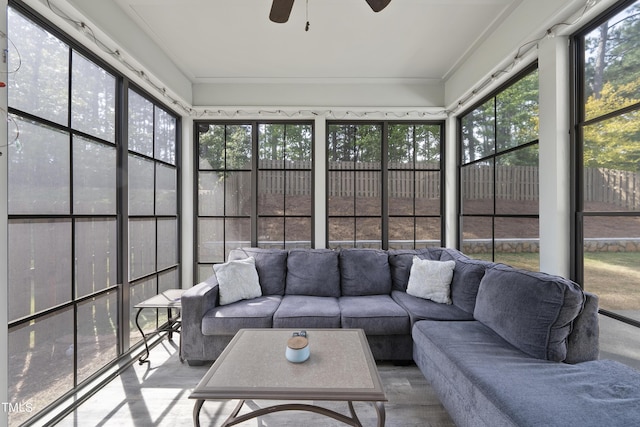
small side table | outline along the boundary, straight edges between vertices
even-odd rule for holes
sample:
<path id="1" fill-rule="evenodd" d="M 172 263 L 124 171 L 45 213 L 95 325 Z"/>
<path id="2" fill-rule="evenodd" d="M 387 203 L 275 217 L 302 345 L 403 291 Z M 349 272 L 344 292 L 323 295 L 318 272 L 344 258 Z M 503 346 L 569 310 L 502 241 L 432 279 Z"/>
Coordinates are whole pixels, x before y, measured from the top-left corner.
<path id="1" fill-rule="evenodd" d="M 135 305 L 134 308 L 138 309 L 135 320 L 136 325 L 142 336 L 144 342 L 146 353 L 139 357 L 139 365 L 148 362 L 149 354 L 149 349 L 147 341 L 148 336 L 161 332 L 168 332 L 168 337 L 171 341 L 174 333 L 178 333 L 181 326 L 181 297 L 185 290 L 183 289 L 169 289 L 158 294 Z M 153 332 L 145 334 L 139 323 L 139 318 L 141 311 L 146 308 L 161 309 L 166 307 L 168 315 L 168 319 L 167 323 L 159 327 Z M 179 357 L 181 362 L 183 361 L 181 351 L 182 340 L 180 340 L 179 351 Z M 172 310 L 177 310 L 174 316 Z"/>

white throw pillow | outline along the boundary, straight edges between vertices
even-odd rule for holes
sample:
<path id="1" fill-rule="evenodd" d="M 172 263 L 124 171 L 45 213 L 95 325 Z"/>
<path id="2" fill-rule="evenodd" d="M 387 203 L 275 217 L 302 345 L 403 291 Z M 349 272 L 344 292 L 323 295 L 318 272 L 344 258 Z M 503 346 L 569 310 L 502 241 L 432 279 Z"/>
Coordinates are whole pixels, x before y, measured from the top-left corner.
<path id="1" fill-rule="evenodd" d="M 453 272 L 455 265 L 455 261 L 437 261 L 422 259 L 414 255 L 407 288 L 407 294 L 445 304 L 452 304 L 450 296 L 450 286 L 453 276 Z"/>
<path id="2" fill-rule="evenodd" d="M 255 265 L 255 257 L 250 257 L 245 259 L 231 261 L 221 264 L 217 264 L 213 266 L 219 285 L 219 304 L 222 305 L 230 304 L 245 299 L 252 299 L 262 295 L 259 279 Z"/>

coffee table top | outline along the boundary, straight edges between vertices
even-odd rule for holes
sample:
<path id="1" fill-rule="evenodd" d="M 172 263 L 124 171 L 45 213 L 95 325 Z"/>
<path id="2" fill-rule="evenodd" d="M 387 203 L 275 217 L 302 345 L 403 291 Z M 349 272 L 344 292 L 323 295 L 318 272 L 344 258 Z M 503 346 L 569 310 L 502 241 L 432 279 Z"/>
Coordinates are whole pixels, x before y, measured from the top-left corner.
<path id="1" fill-rule="evenodd" d="M 294 400 L 386 401 L 379 374 L 364 332 L 360 329 L 307 329 L 310 352 L 310 358 L 302 363 L 291 363 L 285 357 L 286 345 L 294 330 L 286 329 L 242 329 L 236 335 L 191 394 L 190 399 L 247 399 Z"/>

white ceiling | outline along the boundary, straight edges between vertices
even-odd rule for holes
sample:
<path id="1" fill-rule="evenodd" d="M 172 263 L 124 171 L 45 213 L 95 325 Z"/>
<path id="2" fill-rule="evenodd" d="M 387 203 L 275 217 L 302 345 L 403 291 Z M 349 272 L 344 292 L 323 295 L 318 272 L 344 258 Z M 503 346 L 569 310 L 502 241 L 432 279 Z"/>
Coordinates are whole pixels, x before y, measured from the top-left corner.
<path id="1" fill-rule="evenodd" d="M 375 14 L 363 0 L 308 0 L 309 32 L 305 31 L 307 0 L 296 0 L 288 23 L 282 24 L 271 23 L 268 18 L 272 0 L 114 0 L 145 32 L 151 36 L 192 83 L 256 82 L 303 81 L 340 81 L 388 79 L 392 81 L 419 80 L 445 81 L 464 60 L 508 15 L 523 0 L 392 0 L 389 7 Z"/>

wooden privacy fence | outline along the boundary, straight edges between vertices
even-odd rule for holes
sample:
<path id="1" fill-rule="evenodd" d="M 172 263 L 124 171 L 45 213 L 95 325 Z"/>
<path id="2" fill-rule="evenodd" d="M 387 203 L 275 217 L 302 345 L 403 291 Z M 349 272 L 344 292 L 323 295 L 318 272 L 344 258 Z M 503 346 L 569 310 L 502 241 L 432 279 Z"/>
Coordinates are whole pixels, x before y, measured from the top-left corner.
<path id="1" fill-rule="evenodd" d="M 584 202 L 601 202 L 612 205 L 627 210 L 636 210 L 640 209 L 640 174 L 636 172 L 625 171 L 602 168 L 585 168 L 584 173 Z"/>
<path id="2" fill-rule="evenodd" d="M 497 166 L 495 169 L 495 198 L 503 200 L 521 201 L 536 200 L 539 198 L 539 168 L 536 166 Z M 494 191 L 494 168 L 489 166 L 476 166 L 478 167 L 462 168 L 461 185 L 462 196 L 467 200 L 475 200 L 492 199 Z"/>
<path id="3" fill-rule="evenodd" d="M 329 180 L 327 184 L 330 197 L 379 197 L 382 189 L 381 185 L 382 175 L 380 162 L 329 162 Z M 398 163 L 389 163 L 388 174 L 388 190 L 391 197 L 411 197 L 439 199 L 440 195 L 440 178 L 439 163 L 422 163 L 415 166 L 420 168 L 414 171 L 414 164 Z M 310 162 L 289 162 L 286 166 L 286 174 L 281 170 L 284 162 L 260 162 L 259 177 L 259 194 L 279 194 L 311 196 L 312 192 L 312 174 Z M 227 182 L 227 187 L 237 185 L 233 182 Z"/>
<path id="4" fill-rule="evenodd" d="M 462 168 L 461 183 L 462 196 L 467 200 L 491 199 L 495 193 L 495 197 L 500 200 L 525 201 L 539 200 L 539 168 L 535 166 L 498 166 L 494 168 L 489 166 Z M 585 168 L 584 173 L 584 202 L 600 202 L 628 210 L 640 210 L 640 173 L 601 168 Z M 381 193 L 381 184 L 382 176 L 379 163 L 329 162 L 329 178 L 327 185 L 330 197 L 379 197 Z M 302 196 L 311 196 L 313 191 L 311 162 L 269 162 L 261 161 L 259 176 L 259 194 L 282 194 Z M 421 165 L 414 171 L 413 164 L 393 163 L 388 166 L 388 190 L 391 197 L 436 199 L 440 197 L 440 172 L 437 164 Z M 226 179 L 226 194 L 241 194 L 251 188 L 249 173 L 230 173 Z M 201 195 L 205 195 L 214 189 L 201 188 Z"/>

